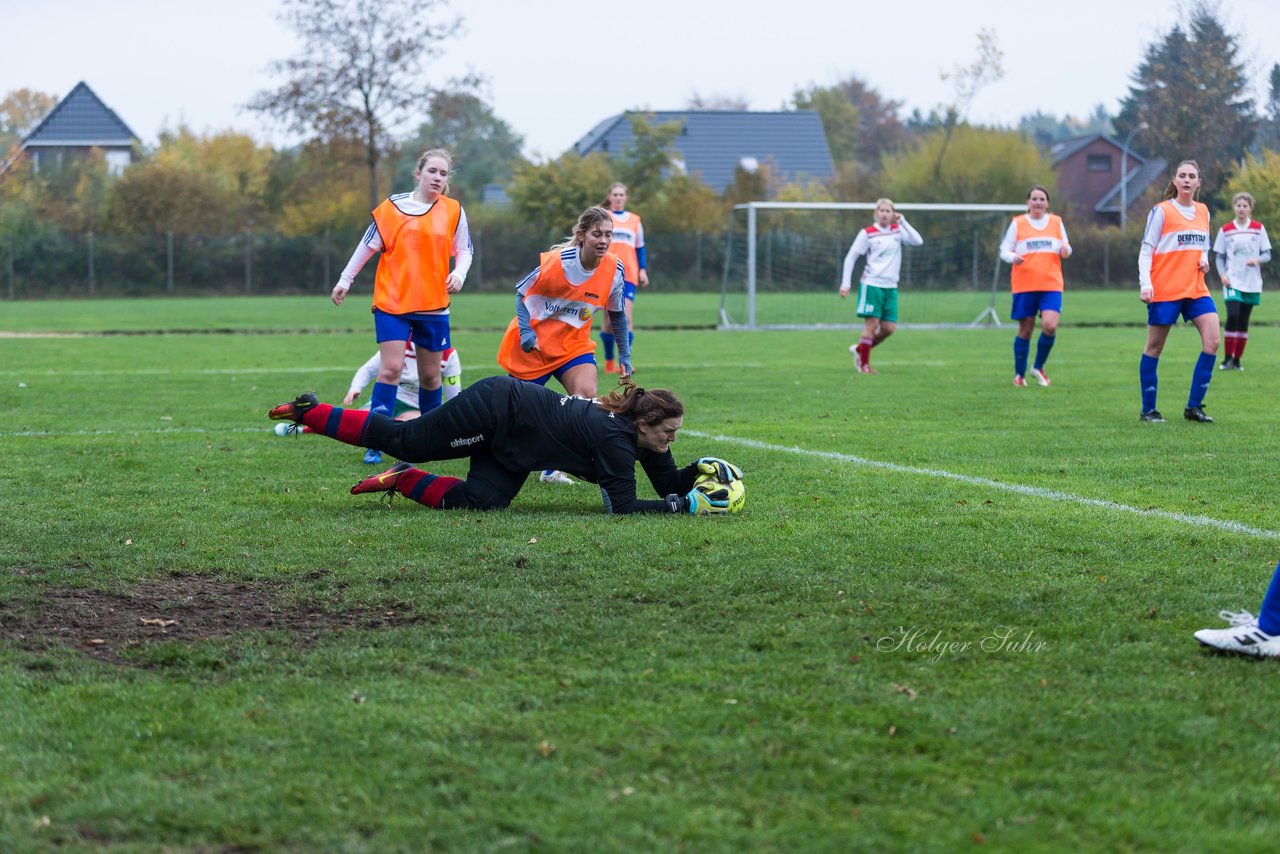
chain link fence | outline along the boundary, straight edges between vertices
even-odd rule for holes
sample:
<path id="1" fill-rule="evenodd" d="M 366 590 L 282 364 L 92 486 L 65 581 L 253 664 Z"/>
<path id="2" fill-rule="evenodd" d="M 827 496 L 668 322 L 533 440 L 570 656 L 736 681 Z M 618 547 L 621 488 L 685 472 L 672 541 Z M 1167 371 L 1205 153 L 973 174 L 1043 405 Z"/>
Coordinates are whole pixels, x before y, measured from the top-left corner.
<path id="1" fill-rule="evenodd" d="M 36 234 L 0 234 L 0 295 L 8 299 L 327 293 L 343 270 L 359 235 L 286 236 L 270 232 L 211 237 L 164 234 L 128 236 L 89 233 L 75 234 L 47 228 Z M 655 290 L 718 292 L 726 275 L 726 253 L 740 251 L 725 233 L 646 234 L 649 275 Z M 538 255 L 556 239 L 524 224 L 499 222 L 472 229 L 475 257 L 467 284 L 469 290 L 497 292 L 509 289 L 538 264 Z M 1139 229 L 1084 228 L 1070 231 L 1075 254 L 1065 266 L 1070 285 L 1086 287 L 1130 286 L 1136 282 L 1136 261 L 1141 235 Z M 367 265 L 357 281 L 366 289 L 372 288 L 375 260 Z M 994 257 L 997 247 L 984 244 L 977 251 Z M 838 265 L 845 246 L 829 261 Z"/>

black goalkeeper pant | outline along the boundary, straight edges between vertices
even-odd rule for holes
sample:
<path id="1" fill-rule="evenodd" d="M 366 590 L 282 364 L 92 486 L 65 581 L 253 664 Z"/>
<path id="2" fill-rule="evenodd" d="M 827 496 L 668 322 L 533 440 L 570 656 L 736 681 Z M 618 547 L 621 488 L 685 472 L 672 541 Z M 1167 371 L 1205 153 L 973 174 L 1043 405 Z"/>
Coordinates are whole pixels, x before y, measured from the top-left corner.
<path id="1" fill-rule="evenodd" d="M 493 403 L 494 387 L 493 378 L 487 378 L 470 385 L 449 402 L 409 421 L 399 421 L 381 414 L 370 414 L 362 446 L 388 453 L 398 459 L 412 463 L 471 457 L 471 463 L 466 480 L 448 490 L 441 502 L 441 509 L 498 509 L 507 507 L 522 488 L 530 472 L 512 470 L 502 465 L 492 456 L 491 449 L 498 423 Z"/>

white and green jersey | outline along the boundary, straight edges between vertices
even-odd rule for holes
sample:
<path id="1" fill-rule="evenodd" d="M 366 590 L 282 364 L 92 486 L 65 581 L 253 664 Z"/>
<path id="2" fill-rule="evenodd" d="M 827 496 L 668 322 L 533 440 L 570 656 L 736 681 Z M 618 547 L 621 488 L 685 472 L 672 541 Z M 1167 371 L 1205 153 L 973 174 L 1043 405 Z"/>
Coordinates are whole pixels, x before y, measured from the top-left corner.
<path id="1" fill-rule="evenodd" d="M 851 287 L 853 269 L 859 255 L 866 254 L 866 261 L 860 280 L 863 284 L 883 288 L 897 288 L 899 283 L 903 244 L 918 246 L 923 244 L 922 236 L 907 222 L 905 217 L 900 216 L 898 222 L 884 228 L 874 224 L 864 229 L 858 233 L 844 260 L 841 283 L 844 290 Z"/>
<path id="2" fill-rule="evenodd" d="M 1243 225 L 1233 219 L 1219 230 L 1213 247 L 1218 272 L 1230 288 L 1247 293 L 1260 293 L 1262 289 L 1262 279 L 1260 265 L 1269 261 L 1271 257 L 1271 248 L 1265 228 L 1260 222 L 1252 220 Z M 1249 260 L 1257 261 L 1257 265 L 1248 265 Z"/>

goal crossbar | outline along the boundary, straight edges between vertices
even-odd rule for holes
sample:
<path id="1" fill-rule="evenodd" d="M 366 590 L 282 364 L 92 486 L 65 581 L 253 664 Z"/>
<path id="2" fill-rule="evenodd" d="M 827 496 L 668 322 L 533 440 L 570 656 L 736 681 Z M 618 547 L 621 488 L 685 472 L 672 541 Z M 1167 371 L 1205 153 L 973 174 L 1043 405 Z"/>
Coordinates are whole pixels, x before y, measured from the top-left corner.
<path id="1" fill-rule="evenodd" d="M 733 210 L 868 210 L 873 211 L 878 206 L 873 202 L 776 202 L 754 201 L 735 205 Z M 900 203 L 894 202 L 894 209 L 912 211 L 1011 213 L 1022 213 L 1026 211 L 1026 204 L 975 204 L 953 203 Z"/>

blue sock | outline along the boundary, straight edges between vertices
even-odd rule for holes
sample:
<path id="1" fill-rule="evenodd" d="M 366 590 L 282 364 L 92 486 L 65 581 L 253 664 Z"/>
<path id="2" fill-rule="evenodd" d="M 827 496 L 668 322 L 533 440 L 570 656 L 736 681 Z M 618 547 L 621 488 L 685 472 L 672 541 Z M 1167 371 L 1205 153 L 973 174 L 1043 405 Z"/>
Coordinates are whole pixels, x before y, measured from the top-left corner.
<path id="1" fill-rule="evenodd" d="M 1015 366 L 1015 374 L 1019 376 L 1025 376 L 1026 372 L 1027 362 L 1030 349 L 1030 341 L 1019 336 L 1015 336 L 1013 347 Z"/>
<path id="2" fill-rule="evenodd" d="M 628 337 L 629 349 L 633 345 L 634 339 L 634 332 L 630 331 L 628 333 Z"/>
<path id="3" fill-rule="evenodd" d="M 612 332 L 601 332 L 600 337 L 603 344 L 605 359 L 611 361 L 615 358 L 615 338 Z"/>
<path id="4" fill-rule="evenodd" d="M 1153 357 L 1144 353 L 1141 358 L 1139 371 L 1142 402 L 1142 412 L 1149 412 L 1156 409 L 1158 382 L 1157 371 L 1158 357 Z"/>
<path id="5" fill-rule="evenodd" d="M 1280 634 L 1280 563 L 1278 565 L 1262 602 L 1258 619 L 1260 629 L 1270 635 Z"/>
<path id="6" fill-rule="evenodd" d="M 442 405 L 443 385 L 433 390 L 419 389 L 419 411 L 424 414 Z"/>
<path id="7" fill-rule="evenodd" d="M 1194 370 L 1188 402 L 1188 408 L 1202 406 L 1204 397 L 1207 392 L 1210 382 L 1213 377 L 1216 355 L 1202 352 L 1198 358 Z"/>
<path id="8" fill-rule="evenodd" d="M 1034 365 L 1036 370 L 1042 369 L 1046 361 L 1055 342 L 1055 337 L 1046 335 L 1042 332 L 1038 338 L 1036 354 Z"/>
<path id="9" fill-rule="evenodd" d="M 370 401 L 370 412 L 390 416 L 394 415 L 398 385 L 379 382 L 375 381 Z"/>

